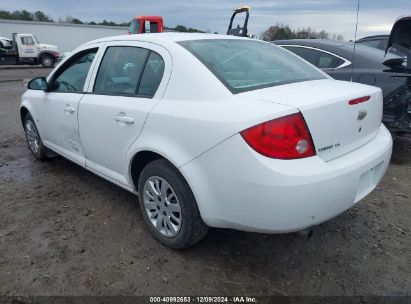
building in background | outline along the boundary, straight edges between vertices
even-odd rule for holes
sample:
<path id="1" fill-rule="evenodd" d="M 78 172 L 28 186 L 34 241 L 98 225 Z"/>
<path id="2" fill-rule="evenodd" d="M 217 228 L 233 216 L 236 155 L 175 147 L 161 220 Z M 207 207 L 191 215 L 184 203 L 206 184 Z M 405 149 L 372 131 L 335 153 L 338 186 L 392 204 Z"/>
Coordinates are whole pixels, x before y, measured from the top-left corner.
<path id="1" fill-rule="evenodd" d="M 120 35 L 128 33 L 128 27 L 95 25 L 77 24 L 58 23 L 30 21 L 8 20 L 0 19 L 0 36 L 4 37 L 11 38 L 12 33 L 29 33 L 35 35 L 41 43 L 50 44 L 58 46 L 61 53 L 67 52 L 88 41 L 104 37 Z"/>

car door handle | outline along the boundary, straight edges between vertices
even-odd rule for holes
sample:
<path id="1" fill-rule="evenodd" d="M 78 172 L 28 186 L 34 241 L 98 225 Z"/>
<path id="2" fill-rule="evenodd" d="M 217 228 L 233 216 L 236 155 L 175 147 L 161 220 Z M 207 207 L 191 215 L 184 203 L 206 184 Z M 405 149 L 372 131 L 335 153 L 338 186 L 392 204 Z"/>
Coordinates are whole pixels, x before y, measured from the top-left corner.
<path id="1" fill-rule="evenodd" d="M 134 123 L 134 119 L 132 117 L 126 116 L 125 117 L 125 113 L 120 113 L 115 116 L 115 120 L 118 122 L 123 122 L 128 124 L 132 124 Z"/>
<path id="2" fill-rule="evenodd" d="M 70 113 L 74 113 L 75 112 L 74 108 L 73 108 L 68 105 L 67 104 L 64 108 L 64 112 Z"/>

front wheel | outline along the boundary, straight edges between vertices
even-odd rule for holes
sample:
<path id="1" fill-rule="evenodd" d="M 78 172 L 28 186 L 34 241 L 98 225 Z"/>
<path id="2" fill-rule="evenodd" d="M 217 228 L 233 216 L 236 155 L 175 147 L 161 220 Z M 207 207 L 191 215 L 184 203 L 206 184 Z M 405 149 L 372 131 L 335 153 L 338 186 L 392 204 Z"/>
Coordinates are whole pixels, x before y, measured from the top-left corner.
<path id="1" fill-rule="evenodd" d="M 46 148 L 43 144 L 38 131 L 36 127 L 35 123 L 32 117 L 29 113 L 27 113 L 24 119 L 24 128 L 28 145 L 30 150 L 32 154 L 37 160 L 41 160 L 42 161 L 46 159 L 47 159 L 47 152 Z"/>
<path id="2" fill-rule="evenodd" d="M 201 240 L 207 232 L 208 228 L 202 220 L 196 201 L 192 192 L 184 178 L 178 170 L 166 160 L 162 159 L 149 163 L 143 170 L 139 179 L 139 194 L 140 206 L 144 220 L 150 231 L 158 241 L 167 246 L 174 249 L 183 249 L 192 246 Z"/>
<path id="3" fill-rule="evenodd" d="M 51 68 L 53 67 L 55 63 L 55 59 L 51 56 L 49 55 L 45 55 L 43 56 L 42 56 L 40 61 L 41 65 L 45 68 Z"/>

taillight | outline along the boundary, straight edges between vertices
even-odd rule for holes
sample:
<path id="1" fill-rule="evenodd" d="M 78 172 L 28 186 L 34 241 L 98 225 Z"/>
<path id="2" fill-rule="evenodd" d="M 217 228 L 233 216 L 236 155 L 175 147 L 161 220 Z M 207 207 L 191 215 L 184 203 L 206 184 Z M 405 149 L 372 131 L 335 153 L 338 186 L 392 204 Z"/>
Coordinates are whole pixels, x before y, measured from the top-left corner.
<path id="1" fill-rule="evenodd" d="M 369 100 L 370 100 L 371 97 L 369 96 L 365 96 L 363 97 L 362 97 L 350 100 L 349 103 L 349 105 L 354 105 L 365 102 Z"/>
<path id="2" fill-rule="evenodd" d="M 263 155 L 271 158 L 284 159 L 295 159 L 308 157 L 316 155 L 314 145 L 309 130 L 301 113 L 296 113 L 294 114 L 275 119 L 252 127 L 241 132 L 241 134 L 244 139 L 254 150 Z"/>

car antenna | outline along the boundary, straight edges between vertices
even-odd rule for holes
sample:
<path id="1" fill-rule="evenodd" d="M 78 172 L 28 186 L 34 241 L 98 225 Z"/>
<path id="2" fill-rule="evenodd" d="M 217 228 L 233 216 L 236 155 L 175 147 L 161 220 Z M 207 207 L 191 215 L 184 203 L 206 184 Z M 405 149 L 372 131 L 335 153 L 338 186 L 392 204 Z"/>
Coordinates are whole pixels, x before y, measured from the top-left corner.
<path id="1" fill-rule="evenodd" d="M 355 30 L 354 44 L 353 53 L 353 60 L 351 70 L 352 68 L 351 79 L 351 83 L 353 80 L 353 76 L 356 53 L 356 44 L 357 38 L 358 24 L 359 16 L 360 0 L 358 0 L 357 5 L 356 25 Z"/>

